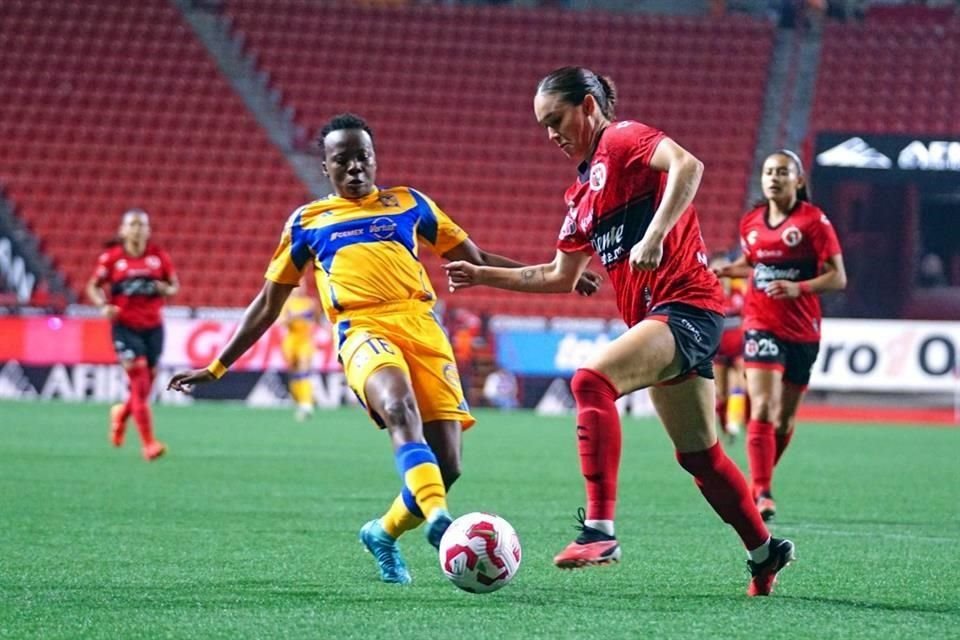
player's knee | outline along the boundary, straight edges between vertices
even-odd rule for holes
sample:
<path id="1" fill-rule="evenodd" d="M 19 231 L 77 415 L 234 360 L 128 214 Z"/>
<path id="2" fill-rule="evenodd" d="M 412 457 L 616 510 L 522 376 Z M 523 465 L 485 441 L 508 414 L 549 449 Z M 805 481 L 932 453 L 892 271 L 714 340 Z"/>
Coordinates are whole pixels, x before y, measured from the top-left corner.
<path id="1" fill-rule="evenodd" d="M 616 398 L 618 394 L 610 380 L 603 374 L 595 370 L 588 368 L 579 368 L 575 373 L 571 380 L 571 390 L 575 398 L 581 398 L 586 395 L 598 393 L 612 396 Z"/>
<path id="2" fill-rule="evenodd" d="M 398 396 L 390 396 L 383 401 L 381 410 L 378 413 L 388 428 L 395 429 L 409 429 L 415 426 L 417 422 L 417 415 L 415 403 L 412 395 L 405 394 Z"/>
<path id="3" fill-rule="evenodd" d="M 459 456 L 454 457 L 445 457 L 438 460 L 442 478 L 445 486 L 448 490 L 457 480 L 461 475 L 461 466 Z"/>
<path id="4" fill-rule="evenodd" d="M 766 422 L 773 422 L 775 414 L 771 397 L 768 395 L 751 395 L 750 399 L 751 419 Z"/>

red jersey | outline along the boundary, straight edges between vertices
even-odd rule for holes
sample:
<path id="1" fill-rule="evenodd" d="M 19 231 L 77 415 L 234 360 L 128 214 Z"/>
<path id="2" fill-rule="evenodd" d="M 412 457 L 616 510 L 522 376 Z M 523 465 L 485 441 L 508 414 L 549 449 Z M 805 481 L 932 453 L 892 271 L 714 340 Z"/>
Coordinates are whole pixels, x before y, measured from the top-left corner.
<path id="1" fill-rule="evenodd" d="M 729 292 L 724 294 L 724 313 L 725 317 L 724 326 L 724 330 L 738 330 L 742 324 L 742 314 L 745 301 L 745 297 L 744 292 L 740 286 L 732 285 Z"/>
<path id="2" fill-rule="evenodd" d="M 610 124 L 603 132 L 592 159 L 581 165 L 579 179 L 565 192 L 568 214 L 559 237 L 558 249 L 565 252 L 595 252 L 607 271 L 617 296 L 618 309 L 628 326 L 637 325 L 653 307 L 669 303 L 681 303 L 722 314 L 724 309 L 723 294 L 718 279 L 707 267 L 707 259 L 696 213 L 691 204 L 664 238 L 662 263 L 655 271 L 637 271 L 629 265 L 630 249 L 642 239 L 662 199 L 667 181 L 667 173 L 651 169 L 650 162 L 658 144 L 666 137 L 663 132 L 635 121 L 623 121 Z"/>
<path id="3" fill-rule="evenodd" d="M 830 257 L 841 252 L 836 234 L 826 215 L 818 207 L 800 201 L 783 222 L 773 228 L 767 221 L 767 205 L 761 206 L 744 215 L 740 225 L 741 243 L 745 257 L 754 268 L 747 293 L 744 311 L 744 328 L 770 332 L 782 340 L 797 342 L 816 342 L 820 340 L 821 308 L 817 294 L 803 294 L 795 299 L 772 299 L 764 293 L 769 283 L 775 280 L 805 281 L 818 276 L 822 271 L 823 263 Z"/>
<path id="4" fill-rule="evenodd" d="M 116 322 L 132 329 L 143 330 L 157 327 L 162 324 L 161 309 L 163 305 L 163 297 L 157 292 L 157 281 L 170 282 L 174 276 L 174 268 L 167 253 L 148 243 L 143 255 L 136 257 L 127 254 L 122 245 L 109 248 L 99 256 L 94 276 L 97 285 L 109 284 L 109 303 L 120 307 Z"/>

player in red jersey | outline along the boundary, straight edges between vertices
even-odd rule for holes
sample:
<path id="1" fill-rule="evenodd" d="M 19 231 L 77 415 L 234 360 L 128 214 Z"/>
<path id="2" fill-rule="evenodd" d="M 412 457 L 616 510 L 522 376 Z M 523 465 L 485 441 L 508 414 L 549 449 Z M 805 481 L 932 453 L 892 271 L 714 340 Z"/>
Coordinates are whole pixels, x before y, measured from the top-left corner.
<path id="1" fill-rule="evenodd" d="M 731 278 L 721 278 L 721 284 L 723 288 L 725 304 L 724 313 L 724 328 L 717 353 L 713 361 L 716 384 L 716 409 L 718 422 L 722 431 L 727 435 L 729 442 L 733 442 L 743 426 L 746 402 L 745 383 L 742 355 L 743 334 L 742 313 L 745 295 L 741 283 Z M 715 273 L 731 263 L 727 253 L 722 253 L 711 258 L 710 267 Z"/>
<path id="2" fill-rule="evenodd" d="M 770 538 L 741 472 L 722 450 L 715 431 L 714 383 L 711 361 L 718 347 L 723 323 L 723 296 L 716 276 L 709 270 L 695 210 L 691 204 L 702 176 L 703 164 L 659 130 L 634 121 L 615 121 L 613 110 L 615 95 L 612 81 L 581 67 L 564 67 L 549 74 L 539 83 L 534 102 L 535 117 L 566 156 L 579 163 L 579 176 L 564 195 L 568 211 L 552 263 L 522 268 L 496 268 L 457 262 L 446 265 L 451 291 L 480 284 L 529 293 L 570 292 L 595 252 L 603 264 L 615 289 L 619 310 L 629 329 L 594 355 L 574 374 L 571 384 L 577 407 L 577 441 L 587 496 L 586 514 L 580 514 L 580 535 L 553 559 L 558 567 L 571 568 L 618 561 L 622 553 L 613 529 L 621 448 L 621 426 L 615 402 L 621 395 L 649 386 L 652 401 L 676 449 L 677 461 L 692 475 L 701 492 L 720 517 L 735 529 L 750 554 L 750 595 L 769 595 L 777 574 L 794 557 L 793 543 Z"/>
<path id="3" fill-rule="evenodd" d="M 818 293 L 845 289 L 846 275 L 840 247 L 835 231 L 823 211 L 810 203 L 801 161 L 793 151 L 781 150 L 766 158 L 762 171 L 762 185 L 766 203 L 748 212 L 741 220 L 740 231 L 743 256 L 734 264 L 720 271 L 720 275 L 750 278 L 744 309 L 744 356 L 751 410 L 747 432 L 747 450 L 754 497 L 765 520 L 773 519 L 776 510 L 771 491 L 773 470 L 792 438 L 797 410 L 805 392 L 819 348 L 821 311 Z"/>
<path id="4" fill-rule="evenodd" d="M 119 231 L 119 242 L 110 247 L 99 256 L 96 269 L 86 288 L 87 296 L 112 323 L 112 338 L 118 358 L 128 377 L 130 389 L 128 401 L 110 408 L 110 440 L 117 448 L 123 444 L 127 419 L 132 415 L 141 435 L 143 456 L 148 462 L 165 454 L 165 446 L 154 438 L 149 398 L 156 372 L 156 366 L 162 352 L 164 335 L 161 314 L 164 298 L 175 295 L 180 287 L 172 263 L 166 252 L 149 243 L 150 227 L 147 213 L 139 209 L 131 209 L 124 214 Z"/>

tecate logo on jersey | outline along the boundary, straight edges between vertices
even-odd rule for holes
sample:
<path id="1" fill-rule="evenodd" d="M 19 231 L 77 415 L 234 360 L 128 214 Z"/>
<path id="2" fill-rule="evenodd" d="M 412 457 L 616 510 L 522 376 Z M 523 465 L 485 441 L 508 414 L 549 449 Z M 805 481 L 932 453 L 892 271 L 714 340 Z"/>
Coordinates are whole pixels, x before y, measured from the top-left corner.
<path id="1" fill-rule="evenodd" d="M 756 289 L 765 291 L 771 282 L 775 280 L 786 280 L 795 281 L 799 279 L 801 274 L 799 269 L 795 268 L 782 268 L 758 263 L 754 269 L 754 285 Z"/>
<path id="2" fill-rule="evenodd" d="M 605 267 L 613 263 L 625 255 L 626 249 L 623 245 L 624 233 L 624 223 L 611 228 L 605 232 L 591 238 L 591 243 L 601 262 Z"/>

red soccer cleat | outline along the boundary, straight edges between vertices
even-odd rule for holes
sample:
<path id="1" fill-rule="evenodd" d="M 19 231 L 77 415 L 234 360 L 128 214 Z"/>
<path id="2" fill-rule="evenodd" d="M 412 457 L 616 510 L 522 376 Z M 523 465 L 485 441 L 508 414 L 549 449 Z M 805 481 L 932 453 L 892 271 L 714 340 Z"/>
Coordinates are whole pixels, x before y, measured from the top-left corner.
<path id="1" fill-rule="evenodd" d="M 152 461 L 162 456 L 166 453 L 166 448 L 164 444 L 156 440 L 143 447 L 142 452 L 144 459 L 148 461 Z"/>
<path id="2" fill-rule="evenodd" d="M 778 572 L 784 568 L 795 559 L 795 546 L 790 540 L 770 538 L 770 555 L 766 561 L 757 564 L 748 559 L 747 563 L 751 573 L 751 580 L 748 587 L 747 595 L 752 597 L 757 596 L 766 596 L 770 595 L 776 582 Z"/>
<path id="3" fill-rule="evenodd" d="M 109 440 L 114 447 L 119 447 L 123 445 L 126 427 L 126 423 L 122 416 L 124 408 L 124 404 L 115 404 L 109 409 L 110 421 Z"/>
<path id="4" fill-rule="evenodd" d="M 776 504 L 772 497 L 769 493 L 761 493 L 757 499 L 757 508 L 764 522 L 769 522 L 775 517 L 776 511 Z"/>
<path id="5" fill-rule="evenodd" d="M 562 569 L 573 569 L 596 565 L 604 565 L 619 561 L 621 556 L 621 550 L 616 537 L 607 534 L 599 530 L 585 525 L 585 516 L 584 509 L 579 509 L 578 516 L 580 535 L 554 558 L 554 565 Z"/>

